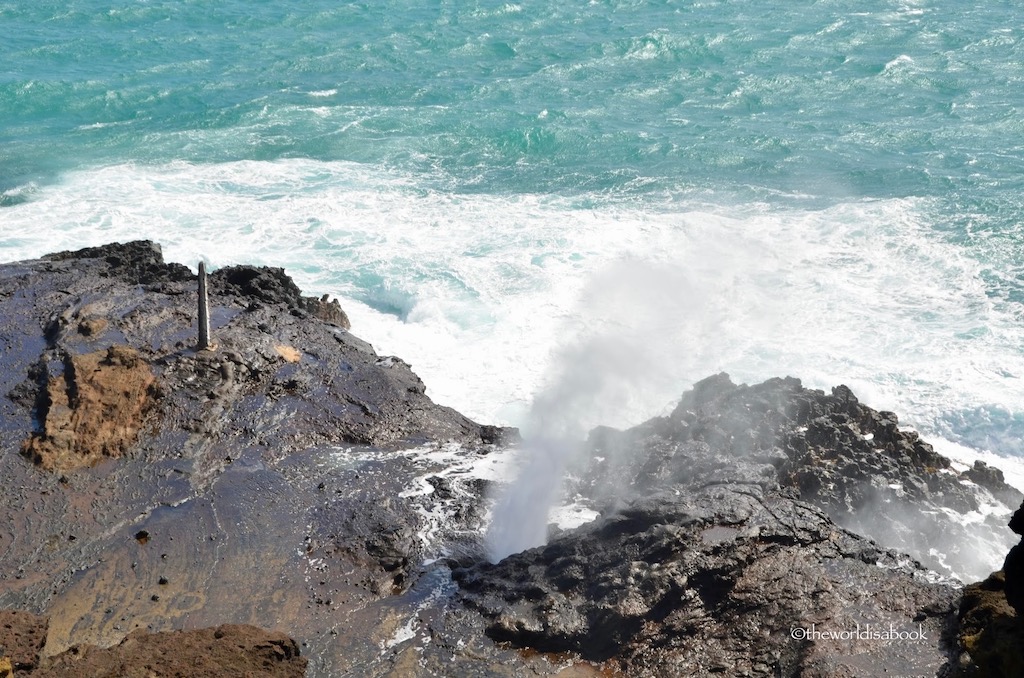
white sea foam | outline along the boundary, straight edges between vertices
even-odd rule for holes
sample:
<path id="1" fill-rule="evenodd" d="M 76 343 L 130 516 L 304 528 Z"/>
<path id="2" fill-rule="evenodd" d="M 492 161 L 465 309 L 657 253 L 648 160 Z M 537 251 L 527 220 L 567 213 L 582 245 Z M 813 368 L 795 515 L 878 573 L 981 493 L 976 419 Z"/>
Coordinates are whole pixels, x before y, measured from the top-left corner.
<path id="1" fill-rule="evenodd" d="M 577 497 L 572 501 L 555 507 L 551 513 L 550 520 L 560 528 L 568 530 L 577 527 L 594 520 L 599 516 L 599 513 L 591 508 L 581 498 Z"/>
<path id="2" fill-rule="evenodd" d="M 516 448 L 494 449 L 468 449 L 457 443 L 432 443 L 396 451 L 380 451 L 369 448 L 338 448 L 332 455 L 332 465 L 343 468 L 383 457 L 404 456 L 412 467 L 414 474 L 398 494 L 421 518 L 417 537 L 422 546 L 426 564 L 451 553 L 452 540 L 466 535 L 458 531 L 473 527 L 455 517 L 464 511 L 465 506 L 476 502 L 472 487 L 478 479 L 502 484 L 515 478 L 531 459 L 525 450 Z M 564 529 L 573 528 L 595 519 L 598 515 L 581 495 L 563 499 L 555 496 L 548 515 L 547 506 L 542 524 L 544 529 L 550 521 Z M 492 507 L 488 505 L 479 523 L 470 533 L 476 537 L 493 518 Z M 451 495 L 437 496 L 435 486 L 430 479 L 447 481 L 447 490 Z"/>
<path id="3" fill-rule="evenodd" d="M 132 125 L 134 121 L 128 120 L 122 120 L 124 121 L 103 122 L 99 122 L 81 125 L 75 128 L 75 131 L 84 131 L 102 129 L 113 127 Z"/>
<path id="4" fill-rule="evenodd" d="M 979 460 L 1003 472 L 1005 480 L 1008 484 L 1024 493 L 1024 459 L 996 454 L 995 452 L 968 447 L 958 443 L 938 437 L 928 439 L 937 452 L 949 458 L 953 463 L 954 470 L 963 471 L 974 465 L 975 461 Z M 1018 507 L 1007 507 L 1012 510 Z"/>
<path id="5" fill-rule="evenodd" d="M 466 504 L 476 501 L 465 485 L 479 479 L 494 481 L 503 480 L 513 474 L 518 455 L 515 450 L 492 451 L 489 455 L 468 450 L 456 443 L 430 444 L 395 452 L 406 457 L 414 466 L 422 471 L 398 494 L 402 499 L 411 500 L 412 509 L 421 517 L 421 526 L 417 535 L 429 563 L 446 554 L 450 545 L 447 541 L 454 536 L 452 530 L 457 528 L 456 514 L 460 513 Z M 453 498 L 437 498 L 430 478 L 438 478 L 448 481 Z"/>
<path id="6" fill-rule="evenodd" d="M 820 389 L 846 382 L 867 405 L 893 410 L 928 436 L 937 434 L 999 455 L 1015 436 L 1015 414 L 1024 411 L 1023 329 L 1010 308 L 988 297 L 983 266 L 932 228 L 932 203 L 919 199 L 855 201 L 813 211 L 779 211 L 759 205 L 712 205 L 681 195 L 641 204 L 599 196 L 457 195 L 425 189 L 412 177 L 351 163 L 284 160 L 200 165 L 180 162 L 157 166 L 123 164 L 67 174 L 60 184 L 36 188 L 28 201 L 2 208 L 0 255 L 7 260 L 35 257 L 47 252 L 143 237 L 162 242 L 167 259 L 193 265 L 202 258 L 215 266 L 245 262 L 286 267 L 306 293 L 340 296 L 357 332 L 383 353 L 403 356 L 424 380 L 432 397 L 484 422 L 521 424 L 533 396 L 543 388 L 553 359 L 564 342 L 609 322 L 606 311 L 581 302 L 589 282 L 626 260 L 668 269 L 687 288 L 688 308 L 672 307 L 631 330 L 649 338 L 662 354 L 664 381 L 609 414 L 613 426 L 634 423 L 660 411 L 695 380 L 721 369 L 746 382 L 789 373 Z M 1009 413 L 1003 436 L 972 437 L 963 429 L 990 426 L 983 418 L 957 419 L 950 412 L 990 411 L 995 402 Z"/>

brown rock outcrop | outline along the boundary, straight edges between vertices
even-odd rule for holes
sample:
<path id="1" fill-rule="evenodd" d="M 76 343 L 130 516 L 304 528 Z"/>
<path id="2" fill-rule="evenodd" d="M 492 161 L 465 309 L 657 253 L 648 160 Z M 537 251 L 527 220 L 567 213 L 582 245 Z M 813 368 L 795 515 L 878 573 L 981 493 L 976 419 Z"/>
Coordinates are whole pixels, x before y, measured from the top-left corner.
<path id="1" fill-rule="evenodd" d="M 3 671 L 22 673 L 31 671 L 39 665 L 40 653 L 45 643 L 47 632 L 47 619 L 27 612 L 8 610 L 0 610 L 0 676 L 4 675 Z"/>
<path id="2" fill-rule="evenodd" d="M 147 362 L 132 347 L 116 345 L 107 349 L 79 355 L 64 355 L 62 374 L 47 377 L 41 429 L 24 442 L 22 448 L 24 454 L 46 469 L 62 471 L 92 465 L 104 458 L 121 456 L 135 441 L 147 413 L 152 410 L 157 392 L 155 378 Z"/>
<path id="3" fill-rule="evenodd" d="M 150 678 L 188 676 L 192 678 L 225 678 L 257 676 L 264 678 L 303 678 L 308 661 L 301 657 L 296 642 L 284 634 L 262 630 L 252 626 L 227 624 L 216 627 L 197 630 L 148 634 L 140 631 L 133 632 L 116 646 L 105 648 L 88 645 L 76 646 L 46 661 L 43 667 L 31 675 L 35 678 L 94 678 L 98 676 L 143 676 Z"/>
<path id="4" fill-rule="evenodd" d="M 1024 626 L 1013 607 L 1008 603 L 1005 591 L 1005 577 L 1003 571 L 996 571 L 985 580 L 965 587 L 959 610 L 957 641 L 960 653 L 953 675 L 957 677 L 977 676 L 1006 677 L 1024 675 Z"/>
<path id="5" fill-rule="evenodd" d="M 31 676 L 35 678 L 82 678 L 143 676 L 147 678 L 181 677 L 220 678 L 259 676 L 270 678 L 301 678 L 305 674 L 307 660 L 301 657 L 297 642 L 283 633 L 263 630 L 253 626 L 228 624 L 197 630 L 153 633 L 137 630 L 112 647 L 102 648 L 87 644 L 76 645 L 56 656 L 41 659 L 48 630 L 48 618 L 21 611 L 1 610 L 0 615 L 0 676 Z"/>

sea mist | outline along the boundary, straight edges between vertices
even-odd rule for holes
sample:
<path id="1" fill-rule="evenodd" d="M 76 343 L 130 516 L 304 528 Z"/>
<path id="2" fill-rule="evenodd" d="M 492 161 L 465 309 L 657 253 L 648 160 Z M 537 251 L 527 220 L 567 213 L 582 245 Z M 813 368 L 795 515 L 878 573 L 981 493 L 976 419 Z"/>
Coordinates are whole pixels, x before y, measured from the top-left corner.
<path id="1" fill-rule="evenodd" d="M 487 555 L 491 563 L 546 542 L 549 514 L 561 497 L 565 469 L 576 455 L 582 454 L 586 433 L 597 424 L 624 426 L 640 422 L 677 398 L 684 383 L 684 374 L 695 369 L 694 361 L 707 364 L 707 356 L 690 351 L 694 332 L 710 335 L 707 295 L 697 294 L 687 273 L 674 268 L 636 260 L 624 260 L 592 279 L 584 292 L 576 325 L 566 330 L 570 340 L 554 355 L 547 385 L 535 398 L 523 426 L 523 457 L 517 478 L 497 496 L 486 540 Z"/>

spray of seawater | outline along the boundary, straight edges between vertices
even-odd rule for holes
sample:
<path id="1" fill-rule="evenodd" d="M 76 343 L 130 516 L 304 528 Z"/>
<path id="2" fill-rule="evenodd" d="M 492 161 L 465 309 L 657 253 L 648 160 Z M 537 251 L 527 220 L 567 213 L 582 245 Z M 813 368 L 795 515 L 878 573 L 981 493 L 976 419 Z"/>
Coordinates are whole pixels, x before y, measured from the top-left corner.
<path id="1" fill-rule="evenodd" d="M 516 479 L 497 497 L 486 539 L 487 555 L 491 562 L 546 542 L 549 514 L 560 498 L 565 469 L 582 450 L 585 433 L 598 424 L 632 425 L 666 404 L 664 394 L 677 392 L 688 363 L 675 336 L 684 326 L 694 329 L 701 305 L 688 274 L 678 269 L 637 260 L 622 260 L 592 280 L 584 295 L 574 338 L 556 354 L 548 386 L 535 397 L 524 426 L 524 459 Z"/>

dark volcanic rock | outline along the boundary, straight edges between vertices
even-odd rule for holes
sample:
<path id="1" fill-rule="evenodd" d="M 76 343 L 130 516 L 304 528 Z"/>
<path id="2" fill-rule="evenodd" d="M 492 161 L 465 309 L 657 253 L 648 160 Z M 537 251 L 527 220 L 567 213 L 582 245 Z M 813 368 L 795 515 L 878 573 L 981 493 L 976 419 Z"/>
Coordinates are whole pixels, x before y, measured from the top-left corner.
<path id="1" fill-rule="evenodd" d="M 303 296 L 298 287 L 282 268 L 262 267 L 242 265 L 225 267 L 214 272 L 210 277 L 210 285 L 215 294 L 234 297 L 246 304 L 249 310 L 257 310 L 264 304 L 284 305 L 293 314 L 301 317 L 308 314 L 318 319 L 347 330 L 351 327 L 349 319 L 337 300 L 330 301 L 327 294 L 320 298 Z"/>
<path id="2" fill-rule="evenodd" d="M 133 241 L 126 243 L 117 243 L 74 251 L 68 251 L 47 255 L 45 259 L 56 262 L 94 260 L 99 264 L 96 273 L 102 277 L 115 276 L 127 282 L 135 284 L 151 284 L 163 282 L 187 282 L 195 277 L 187 267 L 180 264 L 168 264 L 163 261 L 162 250 L 159 245 L 150 241 Z"/>
<path id="3" fill-rule="evenodd" d="M 999 520 L 954 522 L 948 513 L 962 514 L 979 510 L 981 500 L 1010 499 L 1020 495 L 1012 488 L 999 486 L 1001 474 L 988 473 L 979 485 L 995 488 L 997 497 L 977 490 L 978 465 L 961 476 L 952 469 L 949 461 L 911 431 L 901 431 L 895 413 L 876 411 L 860 403 L 849 389 L 840 385 L 829 394 L 804 388 L 796 378 L 772 379 L 754 386 L 735 385 L 723 373 L 697 383 L 668 417 L 656 419 L 625 432 L 599 428 L 591 437 L 591 461 L 580 473 L 584 479 L 574 490 L 599 501 L 608 497 L 631 496 L 661 488 L 699 488 L 709 483 L 742 480 L 775 486 L 825 510 L 839 524 L 893 548 L 911 553 L 938 572 L 965 577 L 990 570 L 1009 546 L 1010 535 Z M 937 544 L 945 559 L 932 554 Z"/>
<path id="4" fill-rule="evenodd" d="M 956 604 L 955 588 L 926 582 L 923 572 L 897 554 L 840 528 L 814 507 L 746 485 L 719 485 L 683 497 L 659 495 L 635 501 L 619 511 L 537 549 L 508 557 L 496 566 L 482 565 L 455 572 L 463 600 L 488 618 L 487 634 L 493 639 L 548 652 L 573 652 L 597 662 L 611 660 L 629 676 L 752 675 L 852 676 L 894 674 L 932 675 L 948 660 L 943 635 Z M 923 641 L 887 643 L 869 639 L 822 640 L 807 633 L 857 631 L 896 631 L 923 634 Z"/>
<path id="5" fill-rule="evenodd" d="M 987 489 L 994 496 L 1008 506 L 1018 506 L 1024 498 L 1019 491 L 1006 483 L 1003 472 L 996 468 L 990 466 L 980 460 L 976 460 L 973 466 L 963 473 L 964 477 Z"/>
<path id="6" fill-rule="evenodd" d="M 773 379 L 755 386 L 735 385 L 724 374 L 697 383 L 671 414 L 625 431 L 599 427 L 590 434 L 586 456 L 570 469 L 569 493 L 603 508 L 603 517 L 593 524 L 557 536 L 546 546 L 510 556 L 496 565 L 480 564 L 454 571 L 463 602 L 483 615 L 487 636 L 517 647 L 574 654 L 630 675 L 800 675 L 805 676 L 936 675 L 970 663 L 962 637 L 956 633 L 957 586 L 900 552 L 909 551 L 940 572 L 969 572 L 991 560 L 1008 538 L 998 522 L 956 522 L 949 518 L 995 500 L 983 486 L 1001 492 L 1000 479 L 979 466 L 962 476 L 914 432 L 900 430 L 895 414 L 869 409 L 842 385 L 829 394 L 803 388 L 798 379 Z M 872 632 L 905 634 L 903 639 L 872 636 Z M 884 544 L 855 534 L 853 527 Z"/>
<path id="7" fill-rule="evenodd" d="M 423 471 L 403 450 L 426 444 L 451 444 L 471 457 L 501 435 L 429 400 L 422 382 L 401 359 L 377 356 L 370 345 L 343 329 L 340 305 L 304 297 L 280 270 L 240 267 L 213 273 L 210 318 L 216 351 L 196 351 L 196 279 L 185 267 L 164 263 L 154 244 L 130 242 L 0 266 L 0 396 L 0 457 L 4 491 L 0 509 L 0 606 L 44 612 L 50 617 L 48 652 L 57 654 L 75 645 L 111 646 L 136 629 L 163 631 L 231 623 L 278 626 L 314 648 L 309 675 L 324 676 L 349 671 L 380 656 L 378 643 L 366 639 L 393 616 L 376 601 L 406 587 L 421 565 L 424 498 L 398 498 Z M 479 522 L 479 514 L 453 511 L 453 531 Z M 335 458 L 341 448 L 352 453 L 344 462 Z M 347 627 L 359 633 L 334 635 Z"/>
<path id="8" fill-rule="evenodd" d="M 967 561 L 947 545 L 986 558 L 986 548 L 1004 550 L 994 524 L 976 523 L 966 530 L 941 517 L 1010 496 L 993 470 L 978 466 L 962 478 L 917 435 L 900 429 L 895 415 L 866 408 L 843 386 L 829 394 L 804 389 L 795 378 L 737 387 L 723 374 L 698 383 L 672 414 L 624 432 L 601 427 L 591 434 L 588 457 L 573 467 L 568 489 L 602 510 L 602 519 L 496 565 L 474 564 L 487 508 L 477 466 L 519 438 L 515 430 L 482 426 L 428 399 L 425 385 L 399 357 L 381 356 L 350 332 L 340 304 L 305 296 L 282 270 L 238 265 L 210 274 L 212 350 L 196 351 L 195 277 L 183 266 L 165 264 L 153 243 L 127 243 L 0 266 L 0 395 L 0 475 L 6 482 L 0 509 L 0 605 L 46 613 L 50 620 L 40 675 L 130 675 L 139 666 L 158 675 L 291 675 L 302 666 L 294 641 L 223 623 L 280 628 L 303 647 L 307 675 L 592 675 L 624 669 L 631 675 L 861 675 L 934 672 L 969 640 L 951 641 L 957 590 L 889 547 L 903 546 L 921 558 L 939 538 L 954 570 Z M 860 638 L 797 637 L 816 632 L 848 633 L 863 630 L 925 633 L 925 639 L 896 643 Z M 839 525 L 886 540 L 883 547 Z M 863 521 L 882 514 L 892 523 Z"/>
<path id="9" fill-rule="evenodd" d="M 262 267 L 242 265 L 224 267 L 211 274 L 209 278 L 210 289 L 214 295 L 233 297 L 246 304 L 280 304 L 290 308 L 299 308 L 302 304 L 303 297 L 298 287 L 282 268 Z"/>
<path id="10" fill-rule="evenodd" d="M 1010 605 L 1020 614 L 1024 614 L 1024 539 L 1021 540 L 1011 548 L 1004 561 L 1003 568 L 1005 575 L 1005 595 Z M 1016 534 L 1024 536 L 1024 504 L 1022 504 L 1014 514 L 1009 522 L 1009 526 Z"/>
<path id="11" fill-rule="evenodd" d="M 3 331 L 9 342 L 39 345 L 39 352 L 28 362 L 29 354 L 4 362 L 11 374 L 24 374 L 24 382 L 12 384 L 5 391 L 21 404 L 32 400 L 33 388 L 43 394 L 35 399 L 36 417 L 43 422 L 37 437 L 56 446 L 75 446 L 63 439 L 86 436 L 62 433 L 67 425 L 56 425 L 53 434 L 48 430 L 51 416 L 68 417 L 75 420 L 98 419 L 96 412 L 71 413 L 86 389 L 79 386 L 100 367 L 124 364 L 110 359 L 110 350 L 134 354 L 132 367 L 154 372 L 156 384 L 167 395 L 160 407 L 167 420 L 162 428 L 231 436 L 231 429 L 256 427 L 252 412 L 266 422 L 268 408 L 289 412 L 273 436 L 284 443 L 285 451 L 328 440 L 383 444 L 406 440 L 455 439 L 479 441 L 483 429 L 454 411 L 436 406 L 425 397 L 423 384 L 402 360 L 381 360 L 366 343 L 339 329 L 345 315 L 337 305 L 303 296 L 292 280 L 280 269 L 239 266 L 222 268 L 210 276 L 213 333 L 220 351 L 194 353 L 194 277 L 181 275 L 180 266 L 163 264 L 158 247 L 150 243 L 128 243 L 50 256 L 64 268 L 40 262 L 8 271 L 1 283 L 6 288 L 32 290 L 32 298 L 19 294 Z M 162 287 L 141 294 L 123 281 L 163 282 Z M 97 387 L 104 411 L 119 407 L 104 395 L 111 388 Z M 121 441 L 97 446 L 122 450 L 133 441 L 129 434 Z M 262 444 L 272 444 L 266 425 L 260 425 Z M 143 419 L 135 411 L 112 420 Z M 27 446 L 32 454 L 43 442 Z M 329 316 L 331 321 L 318 322 L 318 316 Z M 92 360 L 76 371 L 76 364 Z M 112 348 L 127 343 L 128 349 Z"/>
<path id="12" fill-rule="evenodd" d="M 325 531 L 329 530 L 332 535 L 322 549 L 317 549 L 317 554 L 330 558 L 342 557 L 361 567 L 367 574 L 361 583 L 376 595 L 389 594 L 404 588 L 412 569 L 418 567 L 423 555 L 422 546 L 416 536 L 420 526 L 414 515 L 395 506 L 396 500 L 389 497 L 367 496 L 361 492 L 329 503 L 316 512 L 314 519 Z"/>

